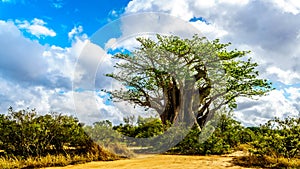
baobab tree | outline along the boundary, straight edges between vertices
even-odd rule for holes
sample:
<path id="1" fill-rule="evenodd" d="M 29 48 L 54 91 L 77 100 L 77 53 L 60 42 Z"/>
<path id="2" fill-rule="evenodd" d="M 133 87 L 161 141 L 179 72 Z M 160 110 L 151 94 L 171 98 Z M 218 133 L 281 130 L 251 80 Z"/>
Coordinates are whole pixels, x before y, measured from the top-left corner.
<path id="1" fill-rule="evenodd" d="M 149 38 L 136 38 L 141 45 L 133 51 L 125 53 L 118 53 L 113 56 L 119 61 L 115 64 L 116 71 L 106 75 L 122 83 L 125 87 L 121 89 L 107 91 L 114 101 L 126 101 L 143 107 L 156 110 L 159 114 L 163 124 L 172 123 L 185 123 L 202 127 L 214 114 L 218 110 L 225 106 L 228 108 L 236 108 L 236 98 L 241 97 L 249 97 L 265 95 L 268 91 L 272 90 L 271 84 L 268 80 L 258 78 L 259 72 L 255 69 L 258 65 L 250 59 L 245 59 L 249 51 L 229 50 L 227 49 L 230 43 L 222 44 L 218 39 L 210 41 L 205 38 L 195 35 L 190 39 L 182 39 L 177 36 L 165 36 L 157 35 L 157 39 L 153 40 Z"/>

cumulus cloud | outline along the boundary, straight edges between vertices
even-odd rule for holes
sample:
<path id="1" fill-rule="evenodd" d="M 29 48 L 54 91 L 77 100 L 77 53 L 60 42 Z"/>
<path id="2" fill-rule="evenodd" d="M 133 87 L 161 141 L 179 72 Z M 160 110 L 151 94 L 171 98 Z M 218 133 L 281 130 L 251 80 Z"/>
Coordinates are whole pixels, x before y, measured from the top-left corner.
<path id="1" fill-rule="evenodd" d="M 295 101 L 299 98 L 299 90 L 294 88 L 290 88 L 286 89 L 276 90 L 270 92 L 269 95 L 261 97 L 256 100 L 246 98 L 242 98 L 238 99 L 238 108 L 235 113 L 235 117 L 239 120 L 243 122 L 243 124 L 250 125 L 248 126 L 262 124 L 275 117 L 284 118 L 290 116 L 295 117 L 299 116 L 299 107 L 295 106 L 297 105 L 299 106 L 298 102 Z"/>
<path id="2" fill-rule="evenodd" d="M 128 106 L 124 106 L 125 103 L 117 105 L 115 104 L 106 104 L 106 98 L 101 96 L 105 96 L 104 92 L 98 91 L 84 91 L 82 92 L 74 92 L 73 95 L 75 103 L 74 105 L 76 109 L 76 116 L 82 121 L 91 124 L 94 122 L 98 121 L 107 120 L 107 119 L 111 121 L 115 124 L 117 124 L 121 122 L 125 116 L 130 114 L 130 107 Z"/>
<path id="3" fill-rule="evenodd" d="M 35 41 L 30 40 L 25 38 L 14 24 L 13 22 L 0 21 L 0 44 L 1 48 L 0 53 L 1 58 L 0 59 L 0 75 L 7 78 L 11 80 L 20 81 L 25 81 L 29 83 L 34 83 L 43 79 L 43 74 L 45 74 L 47 70 L 48 64 L 43 58 L 42 54 L 45 48 Z"/>
<path id="4" fill-rule="evenodd" d="M 17 110 L 22 109 L 26 109 L 27 107 L 32 108 L 38 108 L 36 109 L 40 111 L 43 112 L 49 111 L 49 102 L 48 104 L 49 93 L 46 89 L 40 86 L 22 86 L 22 84 L 19 84 L 15 82 L 8 81 L 8 80 L 1 77 L 0 78 L 0 96 L 1 100 L 0 105 L 0 113 L 6 113 L 8 108 L 11 106 L 15 109 Z"/>
<path id="5" fill-rule="evenodd" d="M 76 116 L 83 122 L 93 122 L 103 119 L 110 119 L 115 123 L 119 123 L 123 117 L 117 107 L 105 104 L 106 99 L 99 95 L 100 89 L 111 84 L 107 78 L 105 81 L 104 73 L 110 73 L 113 69 L 109 55 L 106 54 L 103 49 L 87 40 L 81 26 L 74 28 L 75 31 L 71 31 L 72 41 L 71 47 L 50 46 L 48 45 L 42 46 L 36 41 L 25 38 L 13 21 L 0 21 L 0 44 L 1 48 L 0 53 L 0 112 L 5 113 L 10 105 L 15 109 L 36 108 L 38 112 L 46 113 L 47 112 L 61 112 Z M 83 88 L 86 90 L 80 91 L 72 91 L 72 82 L 74 82 L 74 88 Z M 94 92 L 99 89 L 98 93 Z M 76 108 L 74 103 L 75 97 Z"/>
<path id="6" fill-rule="evenodd" d="M 93 90 L 95 89 L 95 85 L 102 87 L 108 85 L 109 85 L 109 78 L 104 76 L 104 74 L 113 72 L 113 66 L 111 58 L 111 55 L 107 54 L 105 50 L 99 46 L 87 40 L 84 46 L 80 52 L 77 59 L 76 64 L 74 71 L 74 75 L 73 84 L 74 88 L 77 89 Z"/>
<path id="7" fill-rule="evenodd" d="M 270 3 L 284 12 L 289 13 L 296 15 L 299 14 L 300 10 L 300 2 L 296 0 L 269 0 Z"/>
<path id="8" fill-rule="evenodd" d="M 120 17 L 123 13 L 123 10 L 125 9 L 116 10 L 114 9 L 110 11 L 108 15 L 109 17 L 108 21 L 111 21 Z"/>
<path id="9" fill-rule="evenodd" d="M 183 19 L 187 20 L 193 17 L 193 15 L 192 11 L 189 11 L 189 7 L 190 3 L 185 1 L 179 0 L 162 1 L 148 0 L 134 0 L 130 1 L 126 8 L 126 12 L 128 13 L 145 12 L 165 12 L 173 16 Z"/>
<path id="10" fill-rule="evenodd" d="M 133 50 L 140 45 L 136 38 L 139 37 L 151 38 L 156 37 L 156 34 L 169 35 L 175 35 L 179 36 L 183 38 L 191 38 L 195 34 L 202 34 L 196 27 L 189 23 L 177 17 L 162 13 L 136 13 L 138 14 L 133 14 L 122 17 L 118 20 L 112 22 L 107 25 L 102 29 L 96 32 L 92 38 L 91 36 L 91 41 L 101 47 L 106 51 L 124 48 L 128 50 Z"/>
<path id="11" fill-rule="evenodd" d="M 76 25 L 68 34 L 69 39 L 72 39 L 76 36 L 80 35 L 83 31 L 83 28 L 80 24 L 77 28 Z"/>
<path id="12" fill-rule="evenodd" d="M 300 81 L 300 74 L 289 70 L 285 71 L 277 67 L 268 67 L 267 70 L 266 70 L 269 75 L 273 75 L 276 77 L 270 77 L 273 79 L 288 85 L 294 84 Z"/>
<path id="13" fill-rule="evenodd" d="M 50 90 L 61 87 L 71 89 L 71 82 L 69 73 L 71 72 L 70 68 L 75 59 L 71 60 L 71 54 L 71 49 L 63 49 L 56 47 L 49 47 L 40 45 L 37 41 L 33 41 L 24 37 L 16 25 L 10 21 L 0 21 L 0 44 L 1 48 L 0 53 L 0 73 L 2 94 L 1 99 L 1 103 L 6 105 L 0 107 L 3 108 L 8 108 L 8 103 L 13 104 L 15 101 L 19 103 L 18 105 L 31 105 L 30 101 L 36 100 L 36 106 L 40 105 L 44 105 L 45 102 L 38 103 L 38 100 L 45 100 L 40 97 L 46 97 L 45 93 L 42 95 L 43 91 Z M 64 56 L 70 56 L 69 58 Z M 60 67 L 54 67 L 60 65 Z"/>
<path id="14" fill-rule="evenodd" d="M 201 31 L 201 33 L 202 33 L 209 39 L 221 38 L 226 35 L 228 34 L 228 32 L 217 26 L 213 24 L 208 24 L 202 21 L 198 21 L 190 23 Z"/>
<path id="15" fill-rule="evenodd" d="M 139 13 L 141 14 L 132 15 L 121 18 L 121 26 L 122 36 L 125 37 L 129 37 L 133 35 L 139 36 L 148 35 L 154 35 L 158 33 L 161 34 L 171 34 L 180 36 L 184 38 L 191 37 L 196 33 L 201 33 L 200 31 L 186 21 L 174 16 L 168 15 L 161 13 Z"/>
<path id="16" fill-rule="evenodd" d="M 39 38 L 47 36 L 53 37 L 56 36 L 56 32 L 53 30 L 46 27 L 47 23 L 41 19 L 35 18 L 34 19 L 29 22 L 30 21 L 24 20 L 23 21 L 17 20 L 15 21 L 18 26 L 19 29 L 23 29 L 29 33 Z"/>
<path id="17" fill-rule="evenodd" d="M 219 0 L 220 4 L 221 3 L 227 4 L 240 6 L 247 5 L 248 4 L 250 0 Z"/>

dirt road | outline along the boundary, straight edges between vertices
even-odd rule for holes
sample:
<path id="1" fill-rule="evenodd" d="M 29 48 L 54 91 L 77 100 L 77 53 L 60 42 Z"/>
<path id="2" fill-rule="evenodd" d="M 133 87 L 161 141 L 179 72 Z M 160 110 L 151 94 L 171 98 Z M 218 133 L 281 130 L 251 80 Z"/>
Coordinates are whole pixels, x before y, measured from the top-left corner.
<path id="1" fill-rule="evenodd" d="M 64 167 L 58 167 L 46 168 L 49 169 L 247 169 L 239 166 L 235 166 L 231 163 L 232 157 L 216 156 L 199 156 L 165 155 L 141 155 L 136 158 L 123 160 L 104 162 L 92 162 L 84 164 L 77 165 Z"/>

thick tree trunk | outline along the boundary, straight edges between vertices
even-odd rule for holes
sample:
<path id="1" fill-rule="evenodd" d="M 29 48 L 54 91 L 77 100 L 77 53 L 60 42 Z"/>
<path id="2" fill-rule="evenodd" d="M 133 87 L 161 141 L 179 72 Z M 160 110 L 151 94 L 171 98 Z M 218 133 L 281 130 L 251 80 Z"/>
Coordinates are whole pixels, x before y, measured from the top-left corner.
<path id="1" fill-rule="evenodd" d="M 165 107 L 163 111 L 160 115 L 160 117 L 162 121 L 163 124 L 166 125 L 169 123 L 173 124 L 174 123 L 175 123 L 178 117 L 179 112 L 180 100 L 180 91 L 177 86 L 175 81 L 173 81 L 173 82 L 169 87 L 165 89 L 164 94 L 165 92 Z"/>
<path id="2" fill-rule="evenodd" d="M 195 118 L 194 111 L 195 113 L 194 106 L 193 107 L 195 99 L 194 101 L 195 96 L 194 87 L 195 83 L 194 80 L 184 80 L 184 81 L 181 88 L 181 98 L 180 113 L 181 119 L 179 119 L 179 122 L 184 124 L 186 127 L 190 127 L 194 126 L 195 122 Z"/>
<path id="3" fill-rule="evenodd" d="M 193 87 L 194 83 L 192 83 L 185 81 L 180 85 L 184 87 L 179 88 L 177 83 L 176 83 L 174 79 L 172 85 L 170 85 L 166 92 L 164 92 L 166 96 L 164 97 L 166 98 L 165 103 L 165 108 L 163 112 L 160 116 L 163 124 L 165 125 L 169 122 L 172 124 L 185 124 L 185 125 L 190 127 L 194 125 L 196 121 L 194 114 L 195 111 L 193 110 L 194 106 L 193 99 L 194 88 Z"/>
<path id="4" fill-rule="evenodd" d="M 176 83 L 174 79 L 169 86 L 164 89 L 165 100 L 165 107 L 163 111 L 160 115 L 163 124 L 166 125 L 169 123 L 174 124 L 184 124 L 189 127 L 196 125 L 200 129 L 204 127 L 207 121 L 211 119 L 214 113 L 209 111 L 209 107 L 210 103 L 204 103 L 204 98 L 207 98 L 210 93 L 211 86 L 210 84 L 204 88 L 195 89 L 195 79 L 185 80 L 180 85 Z M 203 107 L 201 110 L 197 110 L 202 103 Z"/>

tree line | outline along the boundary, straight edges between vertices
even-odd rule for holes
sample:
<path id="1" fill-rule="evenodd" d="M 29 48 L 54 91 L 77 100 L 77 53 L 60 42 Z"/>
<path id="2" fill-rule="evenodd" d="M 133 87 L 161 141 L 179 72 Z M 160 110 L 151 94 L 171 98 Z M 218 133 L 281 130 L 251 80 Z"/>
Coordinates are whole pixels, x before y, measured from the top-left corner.
<path id="1" fill-rule="evenodd" d="M 218 117 L 209 124 L 202 130 L 195 126 L 191 128 L 187 135 L 177 144 L 173 147 L 169 149 L 166 153 L 171 154 L 200 155 L 218 155 L 231 153 L 238 150 L 242 150 L 247 152 L 249 158 L 244 159 L 237 164 L 241 165 L 252 166 L 269 167 L 274 168 L 279 167 L 300 167 L 300 118 L 293 117 L 288 117 L 284 119 L 274 118 L 265 123 L 258 126 L 245 127 L 238 121 L 233 118 L 231 114 L 225 113 L 217 114 Z M 152 117 L 148 118 L 139 117 L 136 119 L 132 116 L 123 119 L 125 123 L 113 126 L 108 120 L 94 123 L 94 128 L 90 126 L 89 131 L 92 138 L 98 133 L 107 133 L 101 137 L 97 136 L 100 140 L 95 139 L 95 141 L 108 143 L 119 142 L 125 143 L 129 146 L 139 146 L 151 149 L 153 144 L 164 146 L 174 139 L 171 135 L 158 139 L 158 137 L 168 130 L 170 126 L 166 127 L 160 119 Z M 139 142 L 131 142 L 127 137 L 142 138 L 150 138 Z M 176 128 L 176 132 L 181 132 L 182 128 Z M 112 134 L 112 131 L 117 131 L 117 134 Z M 281 159 L 285 162 L 280 162 Z"/>
<path id="2" fill-rule="evenodd" d="M 147 117 L 149 118 L 138 117 L 137 119 L 133 116 L 124 118 L 124 122 L 115 126 L 108 120 L 96 122 L 91 125 L 85 125 L 79 122 L 77 118 L 70 116 L 54 113 L 42 115 L 38 115 L 34 109 L 30 109 L 15 111 L 10 107 L 8 114 L 0 114 L 0 148 L 2 156 L 24 158 L 63 154 L 67 155 L 74 154 L 87 154 L 92 152 L 96 153 L 93 147 L 99 145 L 108 147 L 113 144 L 140 147 L 146 147 L 152 151 L 151 148 L 161 148 L 174 139 L 172 135 L 160 137 L 171 128 L 171 122 L 167 127 L 158 117 Z M 166 153 L 173 154 L 204 155 L 215 154 L 226 154 L 237 150 L 243 145 L 251 156 L 262 162 L 266 162 L 265 158 L 280 159 L 284 158 L 289 161 L 292 159 L 299 159 L 300 155 L 300 118 L 295 118 L 289 117 L 285 119 L 281 119 L 277 118 L 270 120 L 266 123 L 256 127 L 244 127 L 229 114 L 224 113 L 217 114 L 217 118 L 201 130 L 196 126 L 191 128 L 187 135 Z M 147 141 L 140 141 L 132 142 L 127 138 L 148 138 Z M 267 164 L 261 164 L 257 161 L 256 165 L 263 166 L 267 166 Z M 177 133 L 185 128 L 175 128 Z M 154 143 L 159 146 L 150 147 Z M 119 146 L 114 153 L 118 153 Z M 202 136 L 207 135 L 207 137 Z"/>

